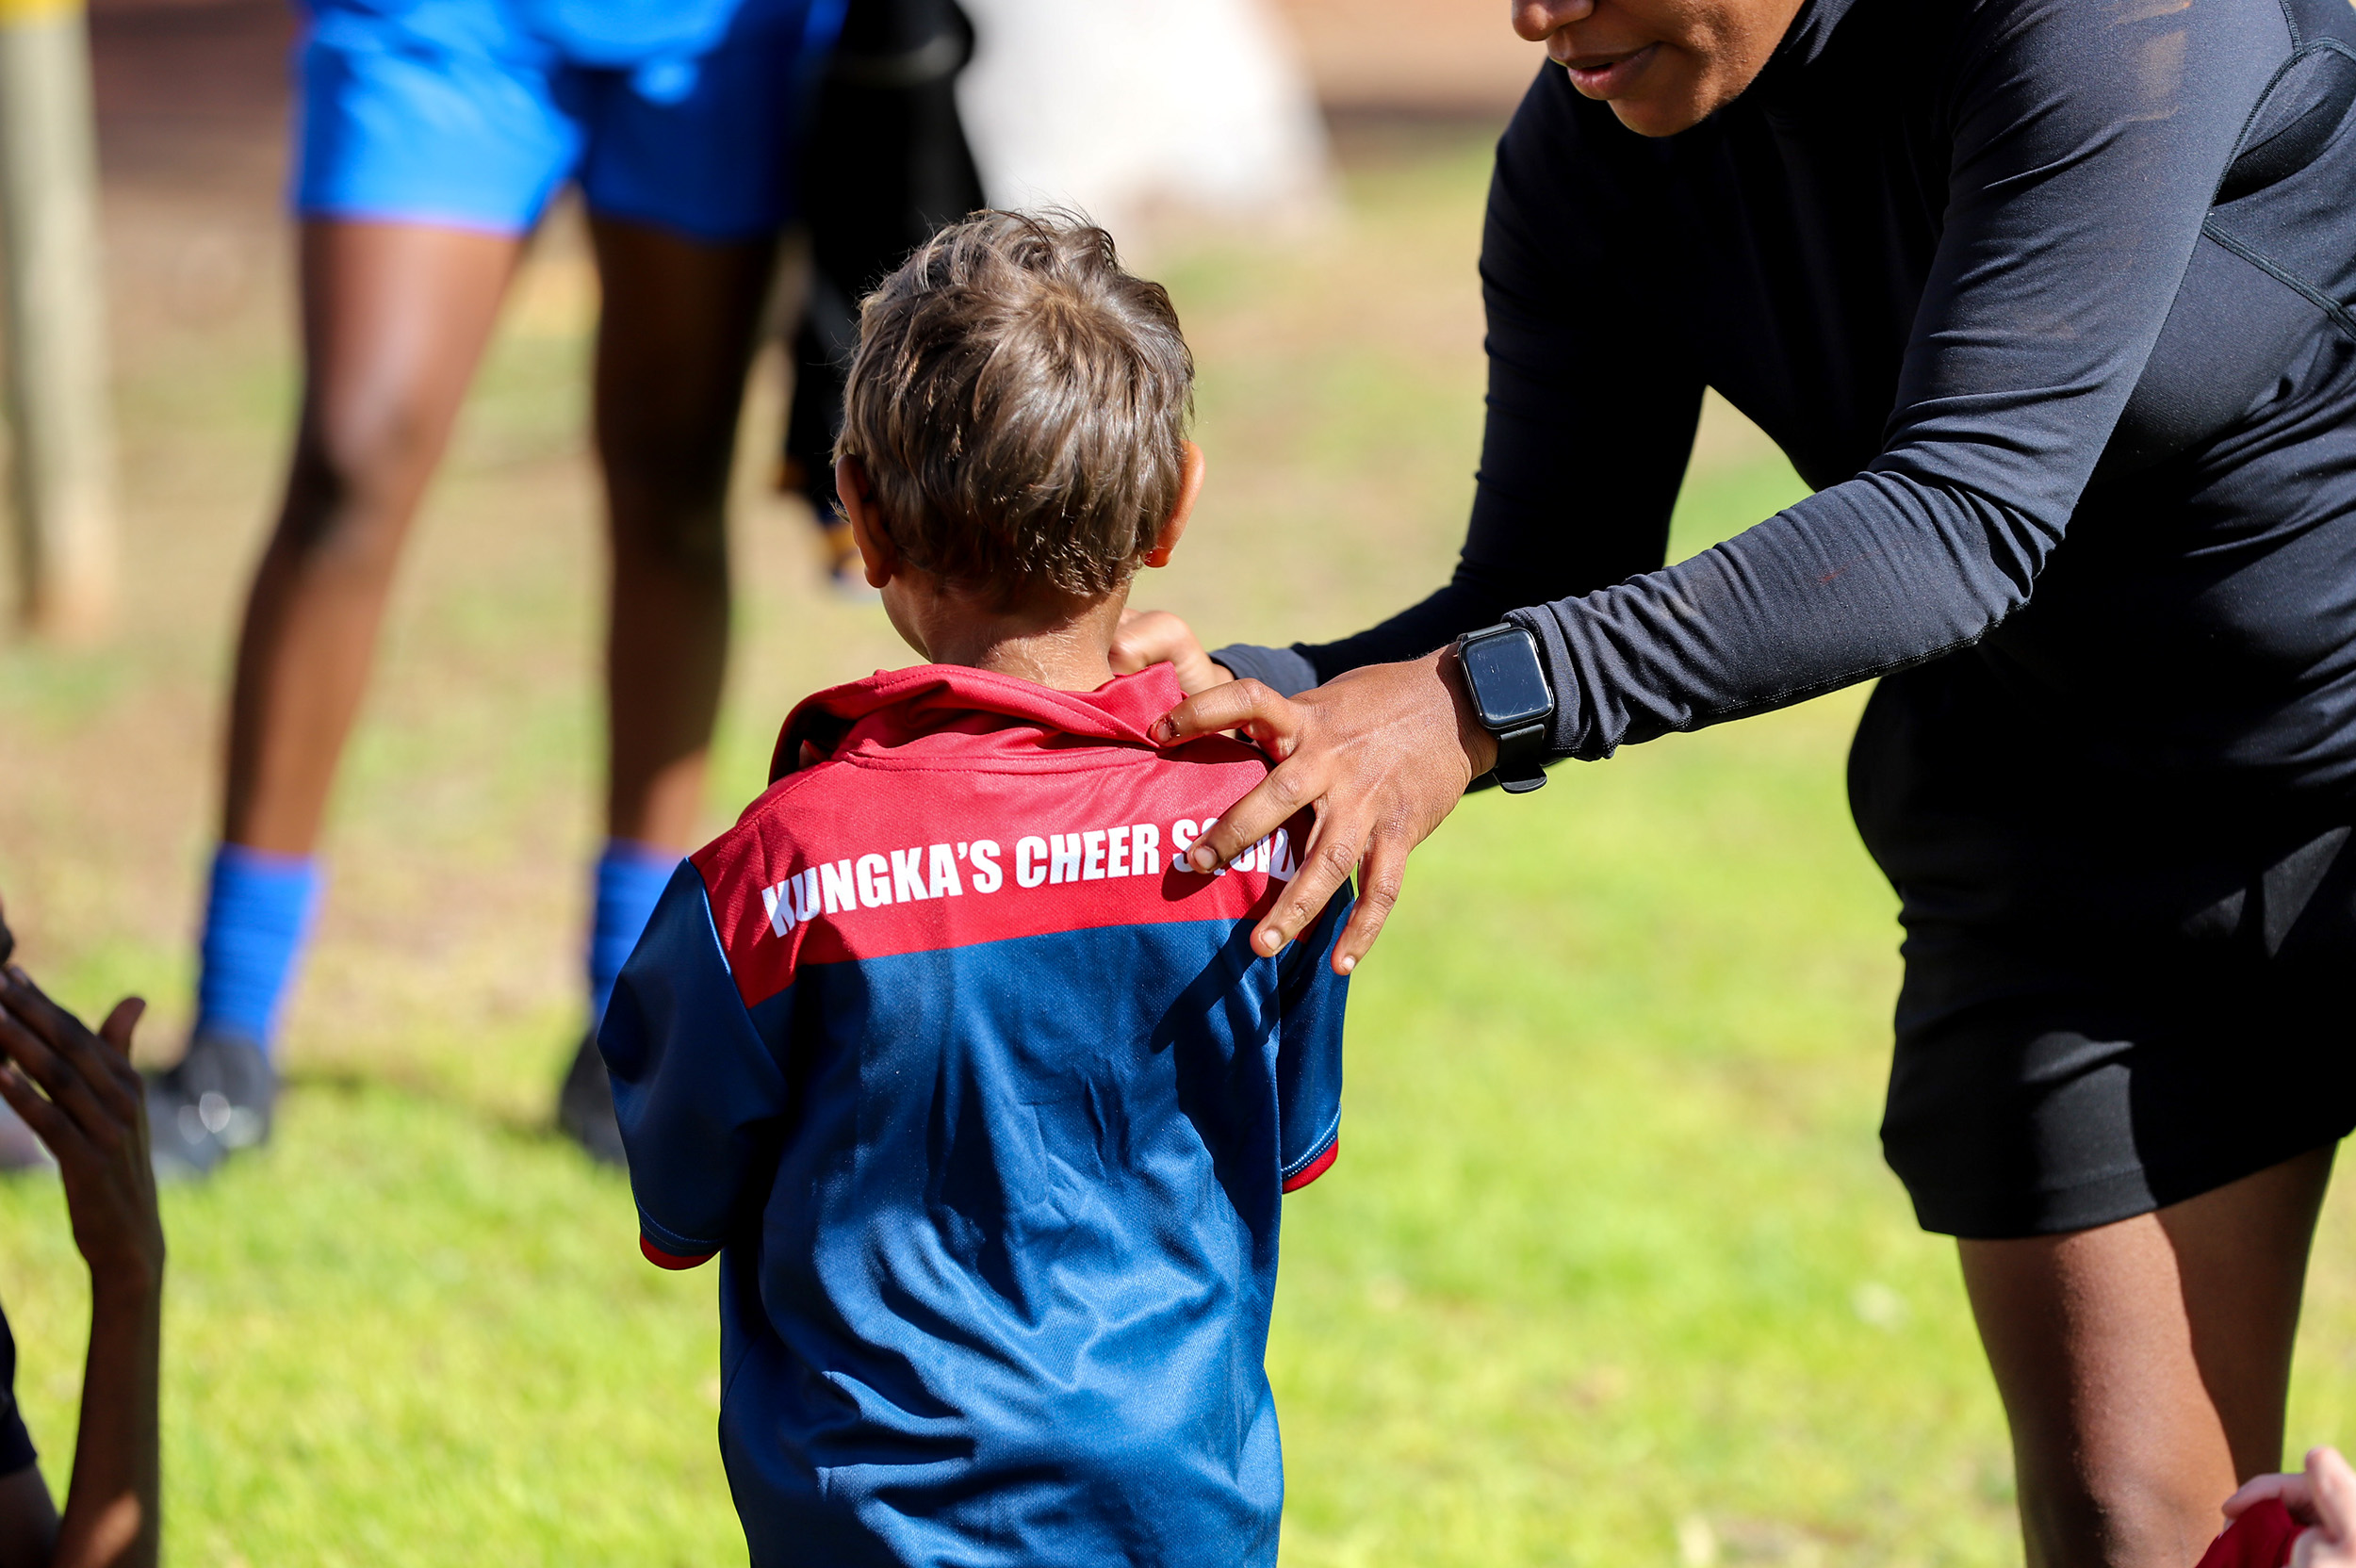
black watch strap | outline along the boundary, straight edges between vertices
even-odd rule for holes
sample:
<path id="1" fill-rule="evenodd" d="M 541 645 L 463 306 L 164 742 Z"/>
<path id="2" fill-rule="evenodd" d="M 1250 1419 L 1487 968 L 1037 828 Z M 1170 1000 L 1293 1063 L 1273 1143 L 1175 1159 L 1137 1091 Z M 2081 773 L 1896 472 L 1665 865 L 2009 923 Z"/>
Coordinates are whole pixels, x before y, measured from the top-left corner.
<path id="1" fill-rule="evenodd" d="M 1541 720 L 1494 736 L 1499 748 L 1491 776 L 1498 787 L 1510 793 L 1529 792 L 1544 786 L 1548 778 L 1542 763 L 1546 754 L 1546 725 Z"/>

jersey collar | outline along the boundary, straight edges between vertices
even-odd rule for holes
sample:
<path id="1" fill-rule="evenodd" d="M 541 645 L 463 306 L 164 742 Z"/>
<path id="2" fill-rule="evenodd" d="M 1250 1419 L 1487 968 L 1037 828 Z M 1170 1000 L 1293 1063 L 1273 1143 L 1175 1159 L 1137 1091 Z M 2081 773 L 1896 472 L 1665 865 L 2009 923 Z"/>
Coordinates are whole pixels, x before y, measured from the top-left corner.
<path id="1" fill-rule="evenodd" d="M 1142 747 L 1156 747 L 1150 727 L 1185 697 L 1172 666 L 1165 662 L 1087 692 L 1058 691 L 1017 678 L 959 666 L 933 664 L 884 672 L 815 694 L 794 708 L 782 728 L 771 763 L 771 783 L 794 771 L 802 743 L 809 740 L 828 757 L 850 751 L 884 751 L 949 728 L 973 734 L 1010 729 Z"/>

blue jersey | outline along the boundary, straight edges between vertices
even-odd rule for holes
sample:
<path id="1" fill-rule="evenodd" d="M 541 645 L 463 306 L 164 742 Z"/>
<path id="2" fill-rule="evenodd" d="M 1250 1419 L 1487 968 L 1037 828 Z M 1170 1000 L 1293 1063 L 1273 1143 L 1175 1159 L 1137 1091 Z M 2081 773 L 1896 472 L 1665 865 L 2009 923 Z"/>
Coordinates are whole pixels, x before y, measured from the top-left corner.
<path id="1" fill-rule="evenodd" d="M 1296 867 L 1304 818 L 1212 877 L 1179 869 L 1193 836 L 1266 775 L 1260 754 L 1224 738 L 1157 749 L 1147 728 L 1182 695 L 1168 665 L 1080 694 L 939 665 L 883 675 L 813 697 L 787 725 L 780 760 L 817 738 L 828 760 L 781 777 L 727 835 L 683 862 L 618 983 L 601 1032 L 648 1257 L 675 1266 L 721 1256 L 724 1457 L 756 1564 L 1273 1563 L 1283 1493 L 1275 1413 L 1264 1369 L 1282 1196 L 1327 1168 L 1337 1147 L 1344 982 L 1329 967 L 1347 896 L 1282 956 L 1255 956 L 1248 937 Z"/>

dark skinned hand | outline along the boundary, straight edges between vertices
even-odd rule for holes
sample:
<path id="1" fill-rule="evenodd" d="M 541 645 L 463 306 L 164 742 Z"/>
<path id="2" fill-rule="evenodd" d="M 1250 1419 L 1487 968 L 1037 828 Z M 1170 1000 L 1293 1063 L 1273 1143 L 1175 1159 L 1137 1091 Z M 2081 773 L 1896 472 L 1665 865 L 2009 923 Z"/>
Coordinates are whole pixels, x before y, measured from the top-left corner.
<path id="1" fill-rule="evenodd" d="M 1159 662 L 1172 664 L 1183 692 L 1189 697 L 1235 678 L 1231 671 L 1211 660 L 1184 619 L 1170 612 L 1124 610 L 1108 652 L 1108 662 L 1117 674 L 1137 673 Z"/>
<path id="2" fill-rule="evenodd" d="M 119 1002 L 96 1035 L 43 993 L 21 969 L 0 964 L 0 1093 L 57 1160 L 74 1237 L 99 1289 L 117 1282 L 152 1289 L 162 1273 L 164 1245 L 148 1148 L 142 1085 L 129 1056 L 132 1034 L 146 1004 L 136 997 Z M 0 956 L 13 946 L 0 923 Z"/>
<path id="3" fill-rule="evenodd" d="M 119 1003 L 96 1035 L 50 999 L 8 956 L 13 943 L 0 922 L 0 1095 L 32 1129 L 57 1159 L 74 1235 L 91 1274 L 91 1312 L 78 1429 L 67 1508 L 60 1519 L 38 1465 L 0 1478 L 0 1561 L 55 1568 L 155 1568 L 159 1556 L 161 1291 L 165 1247 L 149 1152 L 143 1086 L 130 1061 L 131 1035 L 145 1006 L 138 998 Z"/>
<path id="4" fill-rule="evenodd" d="M 1497 743 L 1474 718 L 1452 646 L 1413 662 L 1365 666 L 1287 700 L 1256 680 L 1232 681 L 1196 693 L 1159 722 L 1154 737 L 1163 744 L 1239 729 L 1277 760 L 1273 772 L 1206 830 L 1188 854 L 1196 871 L 1213 871 L 1309 807 L 1317 820 L 1300 872 L 1252 937 L 1255 952 L 1273 954 L 1306 929 L 1353 871 L 1361 874 L 1358 902 L 1333 951 L 1333 969 L 1347 975 L 1373 944 L 1399 893 L 1407 857 L 1458 804 L 1470 781 L 1494 767 Z"/>

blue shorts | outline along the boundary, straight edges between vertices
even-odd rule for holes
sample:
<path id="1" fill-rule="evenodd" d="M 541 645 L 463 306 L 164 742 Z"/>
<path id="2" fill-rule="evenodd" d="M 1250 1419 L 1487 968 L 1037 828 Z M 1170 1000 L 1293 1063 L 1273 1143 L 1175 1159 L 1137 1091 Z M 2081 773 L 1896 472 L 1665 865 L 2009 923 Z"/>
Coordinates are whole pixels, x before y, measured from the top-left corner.
<path id="1" fill-rule="evenodd" d="M 577 178 L 592 211 L 719 243 L 771 234 L 792 218 L 797 133 L 814 81 L 839 25 L 844 0 L 311 0 L 311 24 L 299 51 L 300 111 L 293 204 L 299 215 L 427 223 L 515 235 L 530 230 L 563 182 Z"/>

